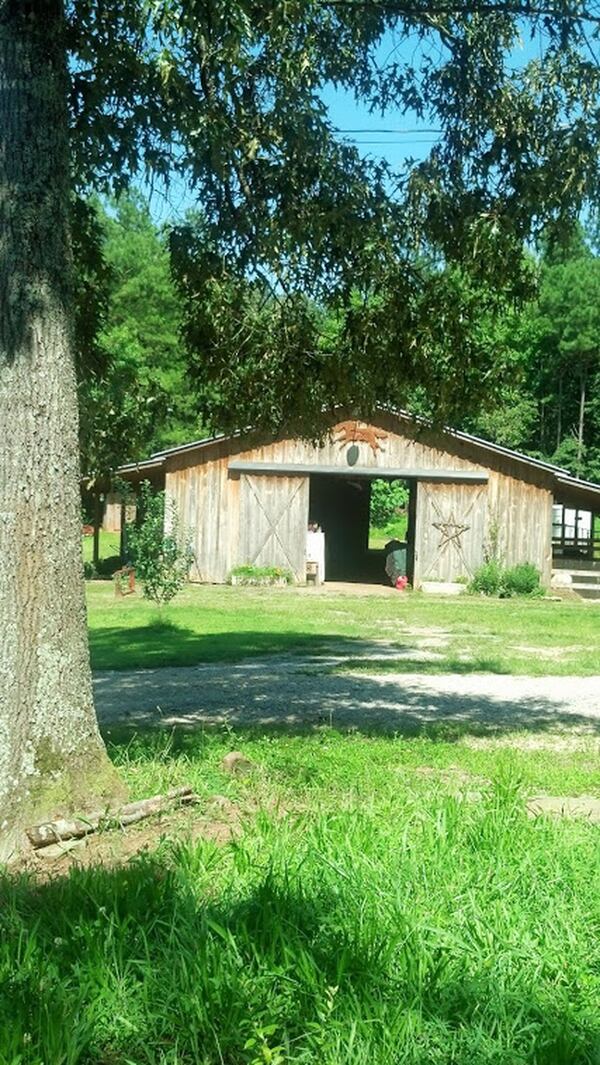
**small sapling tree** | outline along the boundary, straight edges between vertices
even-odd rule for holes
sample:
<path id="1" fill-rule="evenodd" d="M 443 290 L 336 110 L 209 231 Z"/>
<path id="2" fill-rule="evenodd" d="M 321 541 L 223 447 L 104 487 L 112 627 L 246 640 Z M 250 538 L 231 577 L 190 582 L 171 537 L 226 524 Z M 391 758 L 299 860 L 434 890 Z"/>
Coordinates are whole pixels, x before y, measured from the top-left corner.
<path id="1" fill-rule="evenodd" d="M 164 492 L 154 492 L 148 482 L 141 486 L 139 505 L 142 516 L 140 522 L 127 526 L 127 551 L 130 559 L 142 584 L 144 597 L 161 607 L 172 600 L 181 589 L 187 580 L 193 556 L 180 525 L 175 504 L 165 500 Z"/>

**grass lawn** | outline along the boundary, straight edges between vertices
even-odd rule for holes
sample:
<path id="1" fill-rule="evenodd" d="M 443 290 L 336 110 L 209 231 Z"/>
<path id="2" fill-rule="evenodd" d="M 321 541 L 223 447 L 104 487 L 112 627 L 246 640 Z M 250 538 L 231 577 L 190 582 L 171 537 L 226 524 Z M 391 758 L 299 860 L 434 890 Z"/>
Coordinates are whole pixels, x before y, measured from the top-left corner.
<path id="1" fill-rule="evenodd" d="M 117 532 L 110 532 L 100 529 L 99 540 L 99 555 L 100 559 L 111 557 L 119 554 L 120 550 L 120 534 Z M 91 562 L 93 558 L 93 535 L 82 537 L 82 546 L 84 562 Z"/>
<path id="2" fill-rule="evenodd" d="M 69 875 L 43 883 L 28 876 L 0 879 L 0 1062 L 15 1065 L 408 1065 L 592 1065 L 600 1060 L 600 826 L 588 822 L 527 818 L 524 797 L 537 792 L 600 794 L 598 741 L 579 740 L 574 749 L 545 749 L 503 741 L 369 738 L 324 730 L 309 737 L 216 733 L 111 734 L 111 752 L 136 798 L 183 782 L 193 784 L 202 799 L 197 808 L 154 824 L 152 846 L 125 865 L 71 869 Z M 206 838 L 213 795 L 220 794 L 219 807 L 239 810 L 242 826 L 228 843 Z M 223 754 L 240 747 L 257 766 L 247 777 L 228 777 L 219 766 Z"/>
<path id="3" fill-rule="evenodd" d="M 199 804 L 129 828 L 98 833 L 53 864 L 41 858 L 34 872 L 0 876 L 0 1065 L 598 1065 L 600 1058 L 600 822 L 528 816 L 527 801 L 532 795 L 600 796 L 600 740 L 591 734 L 535 732 L 488 737 L 464 734 L 443 726 L 428 736 L 370 736 L 323 727 L 305 735 L 239 730 L 110 730 L 105 734 L 110 753 L 135 800 L 186 783 L 198 793 Z M 138 595 L 116 600 L 110 582 L 88 585 L 93 664 L 119 668 L 236 660 L 247 655 L 342 648 L 351 656 L 382 638 L 406 649 L 438 646 L 441 661 L 466 669 L 489 668 L 536 672 L 598 672 L 600 612 L 593 604 L 322 594 L 296 589 L 189 587 L 157 621 L 156 610 Z M 220 760 L 232 749 L 241 749 L 255 767 L 243 777 L 226 774 Z"/>
<path id="4" fill-rule="evenodd" d="M 393 596 L 333 594 L 294 588 L 260 589 L 220 586 L 189 586 L 161 614 L 138 593 L 118 600 L 110 582 L 93 582 L 87 585 L 92 662 L 95 669 L 123 669 L 239 660 L 248 656 L 287 652 L 318 653 L 335 647 L 351 657 L 360 649 L 363 654 L 372 640 L 375 653 L 380 639 L 396 644 L 404 656 L 380 668 L 464 672 L 475 671 L 540 675 L 600 675 L 600 605 L 592 602 L 430 597 L 417 593 L 399 593 Z M 411 657 L 411 652 L 430 648 L 438 657 L 427 663 Z"/>
<path id="5" fill-rule="evenodd" d="M 393 539 L 404 541 L 407 535 L 408 521 L 408 517 L 406 514 L 391 521 L 384 527 L 371 526 L 369 532 L 369 548 L 372 550 L 379 550 L 384 548 L 387 542 Z"/>

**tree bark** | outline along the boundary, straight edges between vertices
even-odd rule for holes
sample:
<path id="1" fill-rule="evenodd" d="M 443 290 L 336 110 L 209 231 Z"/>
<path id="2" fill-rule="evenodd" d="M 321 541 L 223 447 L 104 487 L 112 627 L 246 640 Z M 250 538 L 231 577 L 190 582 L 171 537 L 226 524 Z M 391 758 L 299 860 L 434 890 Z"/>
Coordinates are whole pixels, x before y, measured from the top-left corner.
<path id="1" fill-rule="evenodd" d="M 101 504 L 100 495 L 97 490 L 94 494 L 93 532 L 93 556 L 92 558 L 93 566 L 97 569 L 99 563 L 100 553 L 100 538 L 101 516 Z"/>
<path id="2" fill-rule="evenodd" d="M 84 811 L 119 792 L 118 779 L 104 749 L 94 713 L 83 585 L 79 491 L 77 401 L 70 319 L 70 263 L 68 216 L 70 184 L 67 105 L 67 80 L 61 0 L 0 0 L 0 437 L 2 441 L 0 491 L 0 861 L 8 860 L 24 839 L 23 827 L 64 810 Z"/>
<path id="3" fill-rule="evenodd" d="M 577 444 L 577 477 L 581 477 L 584 441 L 585 408 L 586 400 L 586 371 L 582 369 L 580 380 L 580 391 L 579 414 Z"/>

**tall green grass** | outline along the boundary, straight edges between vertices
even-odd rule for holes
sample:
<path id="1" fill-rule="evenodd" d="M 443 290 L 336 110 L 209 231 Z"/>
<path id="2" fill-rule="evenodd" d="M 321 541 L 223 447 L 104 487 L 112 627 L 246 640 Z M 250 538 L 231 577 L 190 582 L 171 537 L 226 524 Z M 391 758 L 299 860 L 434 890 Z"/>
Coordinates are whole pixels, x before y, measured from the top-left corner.
<path id="1" fill-rule="evenodd" d="M 252 777 L 220 783 L 234 795 L 256 799 L 261 807 L 240 838 L 228 845 L 164 840 L 157 850 L 123 868 L 74 871 L 67 877 L 41 886 L 24 877 L 3 880 L 0 889 L 0 1062 L 4 1065 L 248 1065 L 294 1063 L 298 1065 L 431 1065 L 580 1065 L 600 1062 L 600 829 L 592 824 L 527 819 L 518 767 L 507 752 L 492 782 L 465 782 L 452 792 L 443 773 L 456 746 L 415 741 L 336 740 L 325 735 L 301 759 L 301 746 L 271 739 L 244 746 L 263 764 Z M 218 746 L 197 739 L 194 746 L 167 751 L 159 776 L 180 758 L 188 772 L 195 753 L 211 786 L 219 782 Z M 120 752 L 125 774 L 150 779 L 160 746 L 143 752 L 137 741 Z M 483 768 L 480 752 L 470 751 L 468 768 Z M 431 763 L 438 774 L 416 772 L 422 761 Z"/>

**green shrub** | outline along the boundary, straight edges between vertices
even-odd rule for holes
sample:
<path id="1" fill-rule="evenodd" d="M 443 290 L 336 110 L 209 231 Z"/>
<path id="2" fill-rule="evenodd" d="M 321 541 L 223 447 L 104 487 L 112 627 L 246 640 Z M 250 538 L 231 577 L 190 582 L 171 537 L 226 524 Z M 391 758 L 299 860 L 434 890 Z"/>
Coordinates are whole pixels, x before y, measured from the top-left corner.
<path id="1" fill-rule="evenodd" d="M 164 492 L 154 492 L 148 482 L 141 486 L 140 498 L 141 522 L 127 526 L 127 549 L 129 557 L 142 584 L 144 597 L 153 601 L 160 606 L 170 601 L 181 589 L 186 582 L 193 557 L 190 548 L 184 544 L 174 504 L 169 507 L 169 532 L 165 532 L 165 503 Z"/>
<path id="2" fill-rule="evenodd" d="M 523 596 L 537 596 L 543 594 L 543 589 L 540 582 L 540 573 L 532 563 L 522 563 L 507 569 L 497 560 L 491 560 L 486 562 L 476 571 L 468 589 L 471 593 L 502 597 Z"/>
<path id="3" fill-rule="evenodd" d="M 479 567 L 475 573 L 469 587 L 469 591 L 490 596 L 496 596 L 501 594 L 503 573 L 503 569 L 500 563 L 494 560 L 490 560 Z"/>
<path id="4" fill-rule="evenodd" d="M 521 596 L 537 596 L 542 594 L 543 590 L 540 581 L 540 574 L 536 567 L 531 563 L 522 563 L 506 570 L 503 577 L 503 584 L 504 594 L 508 596 L 518 595 Z"/>
<path id="5" fill-rule="evenodd" d="M 262 567 L 246 564 L 235 567 L 231 572 L 231 577 L 232 583 L 246 585 L 267 585 L 281 583 L 291 584 L 293 581 L 293 576 L 289 570 L 278 567 Z"/>
<path id="6" fill-rule="evenodd" d="M 123 565 L 119 555 L 112 555 L 98 561 L 97 570 L 97 577 L 101 579 L 111 579 L 116 570 L 117 570 Z"/>
<path id="7" fill-rule="evenodd" d="M 84 566 L 84 580 L 92 580 L 96 579 L 98 575 L 96 569 L 93 562 L 89 561 L 84 561 L 83 568 Z"/>

